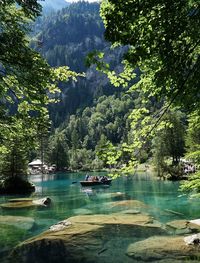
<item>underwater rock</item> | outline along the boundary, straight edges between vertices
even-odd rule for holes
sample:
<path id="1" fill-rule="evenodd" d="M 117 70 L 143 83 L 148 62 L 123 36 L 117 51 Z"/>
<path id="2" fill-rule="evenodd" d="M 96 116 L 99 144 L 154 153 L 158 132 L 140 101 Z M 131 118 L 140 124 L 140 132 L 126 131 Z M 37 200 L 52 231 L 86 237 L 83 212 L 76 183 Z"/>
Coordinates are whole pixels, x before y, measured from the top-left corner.
<path id="1" fill-rule="evenodd" d="M 142 241 L 136 242 L 130 245 L 129 246 L 127 250 L 127 255 L 132 258 L 139 261 L 146 262 L 159 262 L 164 259 L 172 262 L 176 261 L 177 260 L 183 260 L 179 262 L 182 262 L 185 260 L 189 260 L 190 258 L 194 259 L 198 257 L 200 257 L 200 247 L 190 246 L 186 245 L 185 240 L 184 242 L 184 237 L 178 236 L 180 237 L 164 236 L 156 236 L 148 238 Z"/>
<path id="2" fill-rule="evenodd" d="M 74 209 L 74 214 L 79 215 L 90 215 L 94 213 L 91 211 L 92 210 L 81 208 L 77 208 L 79 209 Z"/>
<path id="3" fill-rule="evenodd" d="M 119 213 L 128 214 L 140 214 L 141 212 L 141 211 L 134 209 L 136 210 L 132 209 L 127 209 L 129 210 L 124 210 Z"/>
<path id="4" fill-rule="evenodd" d="M 152 218 L 146 215 L 111 214 L 109 215 L 83 215 L 71 217 L 53 226 L 47 231 L 18 245 L 11 253 L 9 263 L 14 258 L 16 263 L 26 263 L 61 262 L 74 262 L 78 263 L 85 262 L 93 262 L 97 263 L 104 262 L 110 262 L 110 256 L 113 252 L 113 248 L 105 245 L 110 242 L 115 245 L 115 253 L 123 253 L 125 258 L 126 245 L 123 251 L 121 249 L 121 242 L 115 242 L 116 240 L 120 241 L 122 236 L 127 239 L 135 240 L 135 236 L 148 237 L 154 234 L 167 234 L 164 230 L 158 227 L 151 225 L 146 225 L 152 223 Z M 105 255 L 107 255 L 107 261 L 105 261 Z"/>
<path id="5" fill-rule="evenodd" d="M 99 196 L 100 199 L 112 199 L 116 200 L 114 199 L 118 200 L 121 199 L 125 199 L 126 195 L 125 193 L 119 192 L 114 192 L 112 193 L 101 193 Z"/>
<path id="6" fill-rule="evenodd" d="M 2 260 L 9 254 L 11 249 L 14 246 L 12 245 L 17 245 L 20 237 L 22 239 L 26 237 L 27 231 L 27 230 L 11 225 L 7 224 L 0 223 L 0 261 L 1 263 L 5 262 Z M 13 261 L 14 263 L 14 260 Z"/>
<path id="7" fill-rule="evenodd" d="M 1 204 L 0 207 L 5 209 L 9 209 L 24 208 L 31 208 L 39 206 L 47 206 L 51 204 L 51 199 L 47 197 L 47 198 L 40 199 L 36 200 L 28 200 L 26 201 L 22 199 L 22 200 L 11 201 L 10 203 L 10 201 L 7 203 Z"/>
<path id="8" fill-rule="evenodd" d="M 28 217 L 16 216 L 0 216 L 0 224 L 6 225 L 10 225 L 24 230 L 30 230 L 33 226 L 35 222 L 33 218 Z"/>
<path id="9" fill-rule="evenodd" d="M 21 202 L 11 202 L 5 203 L 0 205 L 1 208 L 8 209 L 24 208 L 30 208 L 38 206 L 31 201 L 23 201 Z"/>
<path id="10" fill-rule="evenodd" d="M 33 198 L 12 198 L 14 199 L 10 199 L 7 201 L 12 202 L 22 202 L 33 201 Z"/>
<path id="11" fill-rule="evenodd" d="M 8 225 L 12 226 L 25 230 L 30 230 L 33 226 L 35 222 L 33 218 L 29 217 L 19 216 L 0 216 L 0 225 Z"/>
<path id="12" fill-rule="evenodd" d="M 119 207 L 124 208 L 147 208 L 148 206 L 142 202 L 138 200 L 123 200 L 121 201 L 109 202 L 108 205 L 112 208 L 121 208 Z"/>
<path id="13" fill-rule="evenodd" d="M 200 231 L 200 226 L 191 222 L 192 221 L 182 220 L 176 220 L 166 223 L 166 227 L 171 233 L 176 234 L 185 234 L 192 233 Z"/>

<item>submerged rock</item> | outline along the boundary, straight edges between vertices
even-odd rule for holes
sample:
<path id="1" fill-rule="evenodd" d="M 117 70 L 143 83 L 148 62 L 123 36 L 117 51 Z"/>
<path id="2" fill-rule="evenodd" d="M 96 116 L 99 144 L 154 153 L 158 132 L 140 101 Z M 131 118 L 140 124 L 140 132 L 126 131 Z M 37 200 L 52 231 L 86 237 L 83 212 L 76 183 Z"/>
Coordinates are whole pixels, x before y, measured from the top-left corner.
<path id="1" fill-rule="evenodd" d="M 119 200 L 124 199 L 126 198 L 126 194 L 122 192 L 115 192 L 111 193 L 101 193 L 99 196 L 100 199 L 110 199 Z"/>
<path id="2" fill-rule="evenodd" d="M 192 233 L 200 231 L 200 226 L 199 226 L 191 221 L 183 220 L 173 220 L 175 221 L 168 222 L 166 225 L 166 227 L 171 233 L 176 234 L 185 234 Z"/>
<path id="3" fill-rule="evenodd" d="M 31 201 L 23 201 L 21 202 L 11 202 L 5 203 L 0 205 L 1 208 L 8 209 L 24 208 L 30 208 L 38 206 Z"/>
<path id="4" fill-rule="evenodd" d="M 120 201 L 117 201 L 108 203 L 108 204 L 110 207 L 111 208 L 121 208 L 119 207 L 124 208 L 144 208 L 148 207 L 147 205 L 142 202 L 138 200 L 124 200 Z"/>
<path id="5" fill-rule="evenodd" d="M 142 241 L 137 242 L 130 245 L 129 246 L 127 250 L 127 255 L 132 258 L 139 261 L 146 262 L 168 262 L 173 262 L 179 259 L 181 263 L 185 260 L 195 259 L 200 259 L 200 247 L 186 245 L 185 240 L 184 242 L 184 237 L 160 236 L 155 236 L 149 238 Z M 189 262 L 191 261 L 186 261 Z"/>
<path id="6" fill-rule="evenodd" d="M 14 199 L 10 199 L 7 201 L 12 202 L 20 202 L 33 201 L 33 198 L 12 198 Z"/>
<path id="7" fill-rule="evenodd" d="M 10 249 L 14 246 L 18 244 L 19 240 L 25 238 L 26 234 L 27 234 L 27 230 L 12 225 L 0 223 L 0 262 L 2 263 L 4 257 L 9 254 Z"/>
<path id="8" fill-rule="evenodd" d="M 79 215 L 91 215 L 93 212 L 91 210 L 82 208 L 77 208 L 79 209 L 74 209 L 74 214 Z"/>
<path id="9" fill-rule="evenodd" d="M 99 263 L 112 261 L 111 255 L 114 257 L 113 262 L 121 262 L 120 259 L 124 256 L 124 262 L 128 262 L 125 253 L 127 247 L 128 246 L 121 241 L 122 236 L 126 240 L 136 240 L 137 235 L 144 238 L 157 234 L 158 235 L 163 234 L 167 235 L 165 231 L 159 227 L 151 225 L 152 218 L 146 215 L 111 214 L 109 215 L 85 215 L 75 216 L 60 222 L 52 227 L 47 231 L 36 237 L 25 241 L 14 249 L 10 256 L 10 262 L 30 263 L 57 262 L 74 262 L 78 263 L 91 262 Z"/>
<path id="10" fill-rule="evenodd" d="M 29 230 L 33 227 L 34 223 L 35 222 L 33 218 L 28 217 L 16 216 L 0 216 L 0 224 L 6 225 L 10 225 L 24 230 Z"/>
<path id="11" fill-rule="evenodd" d="M 51 199 L 47 197 L 48 198 L 44 198 L 36 200 L 23 200 L 25 199 L 20 200 L 14 199 L 16 201 L 9 201 L 8 203 L 2 204 L 1 203 L 0 207 L 7 209 L 25 208 L 30 208 L 40 206 L 47 206 L 51 204 Z"/>
<path id="12" fill-rule="evenodd" d="M 134 209 L 127 209 L 129 210 L 124 210 L 119 213 L 128 214 L 140 214 L 141 212 L 141 211 Z"/>

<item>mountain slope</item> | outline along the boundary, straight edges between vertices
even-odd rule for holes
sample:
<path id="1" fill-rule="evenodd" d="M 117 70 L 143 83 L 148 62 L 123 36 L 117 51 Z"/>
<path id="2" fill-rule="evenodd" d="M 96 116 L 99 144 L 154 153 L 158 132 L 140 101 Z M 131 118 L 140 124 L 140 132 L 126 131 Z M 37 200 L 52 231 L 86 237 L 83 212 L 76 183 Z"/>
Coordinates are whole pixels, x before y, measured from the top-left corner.
<path id="1" fill-rule="evenodd" d="M 69 5 L 70 3 L 65 1 L 65 0 L 47 0 L 43 1 L 40 1 L 41 6 L 42 4 L 43 10 L 43 14 L 46 14 L 57 11 Z"/>
<path id="2" fill-rule="evenodd" d="M 94 66 L 87 68 L 85 65 L 85 58 L 90 51 L 97 50 L 103 50 L 106 55 L 106 60 L 111 64 L 113 68 L 119 67 L 121 58 L 123 54 L 123 48 L 111 52 L 109 43 L 106 43 L 104 39 L 104 27 L 101 19 L 99 15 L 99 4 L 97 3 L 78 2 L 67 7 L 51 15 L 42 17 L 35 25 L 34 31 L 36 35 L 33 37 L 32 46 L 42 54 L 47 60 L 51 66 L 56 66 L 67 65 L 73 70 L 79 72 L 86 72 L 86 77 L 79 79 L 77 83 L 72 83 L 62 86 L 61 102 L 55 106 L 51 106 L 51 117 L 56 127 L 68 118 L 70 114 L 74 114 L 77 109 L 82 109 L 87 106 L 91 106 L 94 99 L 105 94 L 108 95 L 121 91 L 112 87 L 106 77 L 95 70 Z"/>

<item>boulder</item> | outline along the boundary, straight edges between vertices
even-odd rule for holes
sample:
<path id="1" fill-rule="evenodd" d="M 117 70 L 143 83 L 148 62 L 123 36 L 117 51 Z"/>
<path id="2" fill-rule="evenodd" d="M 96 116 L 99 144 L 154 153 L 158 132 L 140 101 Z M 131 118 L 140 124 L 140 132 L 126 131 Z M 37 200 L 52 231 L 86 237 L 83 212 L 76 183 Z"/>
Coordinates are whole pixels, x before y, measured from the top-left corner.
<path id="1" fill-rule="evenodd" d="M 140 214 L 133 215 L 123 214 L 112 214 L 108 215 L 85 215 L 75 216 L 60 222 L 53 226 L 47 231 L 22 243 L 13 250 L 10 256 L 10 262 L 12 262 L 14 257 L 15 262 L 26 263 L 61 262 L 72 262 L 80 263 L 93 262 L 97 263 L 104 262 L 128 262 L 125 253 L 127 246 L 126 242 L 122 242 L 122 237 L 126 240 L 134 240 L 138 236 L 146 238 L 155 234 L 166 234 L 165 230 L 151 224 L 152 220 L 149 216 Z"/>
<path id="2" fill-rule="evenodd" d="M 155 236 L 132 244 L 128 247 L 127 251 L 127 255 L 135 260 L 146 262 L 173 262 L 178 261 L 182 262 L 187 260 L 188 263 L 190 259 L 197 260 L 200 256 L 200 247 L 194 246 L 189 246 L 184 242 L 184 237 L 178 236 L 179 237 L 173 236 Z"/>

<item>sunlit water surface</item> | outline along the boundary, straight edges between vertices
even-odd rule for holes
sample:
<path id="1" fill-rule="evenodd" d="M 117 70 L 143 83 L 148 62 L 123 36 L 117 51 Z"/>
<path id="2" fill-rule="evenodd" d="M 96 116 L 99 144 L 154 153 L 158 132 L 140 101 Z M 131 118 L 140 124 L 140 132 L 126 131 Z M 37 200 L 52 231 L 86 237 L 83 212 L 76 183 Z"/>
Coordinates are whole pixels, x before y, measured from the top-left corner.
<path id="1" fill-rule="evenodd" d="M 151 215 L 157 220 L 163 223 L 174 220 L 183 219 L 193 219 L 200 218 L 199 200 L 190 199 L 186 196 L 181 194 L 178 190 L 179 182 L 162 181 L 147 174 L 139 174 L 127 177 L 121 177 L 113 181 L 110 187 L 100 187 L 93 188 L 85 187 L 81 187 L 79 181 L 84 179 L 85 173 L 57 173 L 59 174 L 41 175 L 32 175 L 31 180 L 36 186 L 36 192 L 30 196 L 36 199 L 46 197 L 50 197 L 52 201 L 52 206 L 45 208 L 13 209 L 0 209 L 0 215 L 31 217 L 35 220 L 34 226 L 29 230 L 25 230 L 14 227 L 12 225 L 0 224 L 0 259 L 4 257 L 15 245 L 28 238 L 36 235 L 46 230 L 52 225 L 60 221 L 75 215 L 88 214 L 107 214 L 124 210 L 121 206 L 110 209 L 109 203 L 121 200 L 130 200 L 132 199 L 141 201 L 148 205 L 148 209 L 145 212 Z M 0 196 L 0 204 L 5 203 L 12 198 L 17 198 L 14 196 Z M 117 197 L 113 197 L 113 193 L 117 192 L 124 193 L 124 195 Z M 100 173 L 95 173 L 95 175 L 100 175 Z M 25 197 L 23 196 L 16 196 L 18 197 Z"/>

